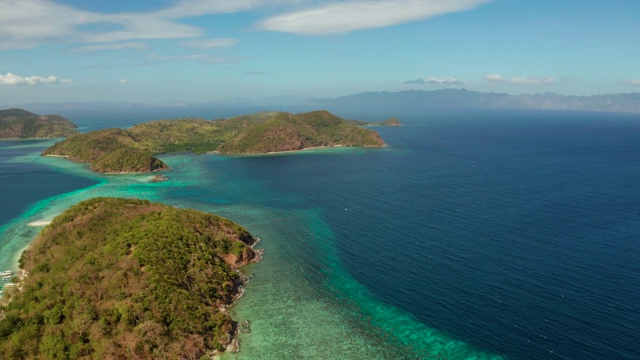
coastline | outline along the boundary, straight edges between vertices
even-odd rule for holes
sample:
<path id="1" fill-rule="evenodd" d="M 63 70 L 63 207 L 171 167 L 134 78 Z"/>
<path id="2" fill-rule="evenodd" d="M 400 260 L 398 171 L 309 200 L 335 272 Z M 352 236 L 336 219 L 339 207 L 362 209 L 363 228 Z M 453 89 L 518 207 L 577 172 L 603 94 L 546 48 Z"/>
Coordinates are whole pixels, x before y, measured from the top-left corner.
<path id="1" fill-rule="evenodd" d="M 401 337 L 390 342 L 391 330 L 381 328 L 380 324 L 392 323 L 401 326 L 400 332 L 410 331 L 424 339 L 430 339 L 433 331 L 416 325 L 410 316 L 401 312 L 390 312 L 381 318 L 378 314 L 387 307 L 368 295 L 367 290 L 353 280 L 336 261 L 331 231 L 321 218 L 321 214 L 302 199 L 290 199 L 296 203 L 295 209 L 268 205 L 275 199 L 286 199 L 268 190 L 235 162 L 226 161 L 225 157 L 200 157 L 190 154 L 169 154 L 173 171 L 172 178 L 168 183 L 151 184 L 139 181 L 149 176 L 104 176 L 90 171 L 85 166 L 75 165 L 68 168 L 102 180 L 99 184 L 46 201 L 29 219 L 42 219 L 42 214 L 57 212 L 83 199 L 101 196 L 121 196 L 142 198 L 218 214 L 245 226 L 249 231 L 269 240 L 259 244 L 269 255 L 265 260 L 242 269 L 250 278 L 242 292 L 227 309 L 240 326 L 233 335 L 241 349 L 240 353 L 225 352 L 215 356 L 221 359 L 277 359 L 303 357 L 328 357 L 337 353 L 344 359 L 372 358 L 416 358 Z M 369 307 L 363 312 L 359 305 L 363 300 Z M 422 340 L 414 339 L 408 343 L 421 346 Z M 328 149 L 355 149 L 348 147 L 328 147 Z M 250 333 L 243 325 L 250 321 Z M 326 281 L 342 281 L 337 286 Z M 25 228 L 26 221 L 22 221 L 20 227 Z M 242 169 L 242 173 L 229 170 Z"/>
<path id="2" fill-rule="evenodd" d="M 245 294 L 245 287 L 253 277 L 253 275 L 247 275 L 242 269 L 252 264 L 258 263 L 263 259 L 264 249 L 255 249 L 256 244 L 262 240 L 258 237 L 252 237 L 255 241 L 250 247 L 255 253 L 255 258 L 235 270 L 241 279 L 241 283 L 237 287 L 237 292 L 232 299 L 230 303 L 225 305 L 220 310 L 228 313 L 238 302 Z M 234 323 L 234 329 L 229 342 L 224 351 L 220 352 L 213 350 L 212 353 L 214 359 L 220 359 L 220 356 L 226 353 L 236 353 L 240 352 L 240 345 L 238 337 L 244 324 L 249 323 L 246 320 L 241 322 L 236 319 L 232 316 L 232 319 Z"/>
<path id="3" fill-rule="evenodd" d="M 256 245 L 262 240 L 258 237 L 250 234 L 252 240 L 250 244 L 247 244 L 252 251 L 254 255 L 247 260 L 243 260 L 234 264 L 228 263 L 231 270 L 237 274 L 239 281 L 236 282 L 233 288 L 234 293 L 228 303 L 221 304 L 218 308 L 220 312 L 228 313 L 245 294 L 245 287 L 249 281 L 253 278 L 253 274 L 249 275 L 243 270 L 248 266 L 262 261 L 264 254 L 264 249 L 256 249 Z M 29 274 L 22 268 L 18 266 L 20 258 L 25 251 L 32 247 L 43 229 L 39 229 L 38 233 L 31 238 L 28 244 L 23 247 L 18 251 L 14 252 L 12 261 L 15 265 L 10 268 L 14 271 L 13 277 L 14 281 L 1 284 L 3 290 L 0 294 L 0 307 L 8 305 L 19 294 L 24 291 L 25 280 Z M 239 352 L 239 348 L 238 334 L 245 325 L 229 314 L 233 325 L 233 331 L 229 334 L 228 343 L 223 344 L 225 350 L 207 349 L 204 354 L 215 358 L 219 358 L 219 355 L 227 353 L 235 353 Z M 25 226 L 34 227 L 41 227 L 49 224 L 52 222 L 42 220 L 28 222 Z M 212 212 L 207 211 L 211 215 L 220 216 Z M 0 321 L 4 315 L 0 312 Z"/>
<path id="4" fill-rule="evenodd" d="M 263 153 L 221 153 L 216 151 L 207 152 L 203 154 L 229 156 L 259 156 L 285 154 L 299 153 L 301 152 L 317 150 L 346 149 L 380 149 L 389 147 L 388 143 L 383 143 L 382 146 L 371 146 L 367 145 L 363 146 L 355 146 L 339 144 L 333 145 L 307 147 L 300 149 L 267 152 Z M 93 173 L 104 175 L 126 175 L 149 174 L 166 171 L 172 171 L 171 167 L 158 169 L 148 171 L 131 171 L 109 172 L 102 172 L 89 169 Z M 89 163 L 74 160 L 66 155 L 57 155 L 49 154 L 47 155 L 40 155 L 44 157 L 57 158 L 64 158 L 69 160 L 74 163 L 84 165 L 89 165 Z M 169 154 L 170 153 L 162 153 L 154 155 L 155 157 Z M 182 154 L 190 154 L 197 155 L 190 152 L 179 153 Z M 166 181 L 166 179 L 156 181 L 151 182 L 159 182 Z M 157 177 L 161 177 L 163 175 L 154 175 Z"/>
<path id="5" fill-rule="evenodd" d="M 237 154 L 240 155 L 266 155 L 284 153 L 290 153 L 301 152 L 309 150 L 320 150 L 324 149 L 343 148 L 352 148 L 356 149 L 361 148 L 384 148 L 389 146 L 385 143 L 381 146 L 354 146 L 339 144 L 334 145 L 322 146 L 307 147 L 300 149 L 271 152 L 254 154 Z"/>
<path id="6" fill-rule="evenodd" d="M 38 220 L 27 223 L 26 226 L 35 227 L 45 226 L 50 224 L 53 221 L 51 220 L 46 220 L 42 219 L 44 220 Z"/>
<path id="7" fill-rule="evenodd" d="M 0 141 L 12 142 L 15 141 L 38 141 L 51 140 L 60 139 L 64 139 L 67 137 L 48 137 L 44 138 L 0 138 Z"/>
<path id="8" fill-rule="evenodd" d="M 377 149 L 388 148 L 389 146 L 386 142 L 381 146 L 354 146 L 338 144 L 336 145 L 321 146 L 307 147 L 300 149 L 278 151 L 274 151 L 262 153 L 221 153 L 217 151 L 212 151 L 204 154 L 227 156 L 240 157 L 246 156 L 248 157 L 261 156 L 284 154 L 290 154 L 301 153 L 307 151 L 320 150 L 343 149 Z"/>
<path id="9" fill-rule="evenodd" d="M 69 156 L 65 155 L 58 155 L 52 154 L 49 154 L 45 155 L 40 155 L 45 157 L 62 158 L 69 158 Z"/>

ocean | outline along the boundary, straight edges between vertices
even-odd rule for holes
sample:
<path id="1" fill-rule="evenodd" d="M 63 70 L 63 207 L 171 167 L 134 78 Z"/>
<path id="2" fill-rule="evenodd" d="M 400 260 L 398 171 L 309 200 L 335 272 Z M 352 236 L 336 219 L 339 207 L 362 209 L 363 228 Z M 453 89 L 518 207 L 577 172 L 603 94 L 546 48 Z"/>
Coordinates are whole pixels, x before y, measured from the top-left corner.
<path id="1" fill-rule="evenodd" d="M 640 358 L 640 240 L 640 115 L 627 114 L 538 111 L 428 111 L 398 109 L 375 113 L 335 110 L 337 115 L 362 120 L 380 120 L 396 115 L 405 125 L 401 127 L 375 127 L 390 147 L 382 149 L 334 149 L 259 156 L 237 156 L 170 154 L 161 156 L 172 168 L 165 183 L 152 183 L 148 175 L 96 175 L 80 164 L 37 156 L 52 141 L 2 141 L 0 145 L 0 270 L 15 267 L 17 256 L 42 227 L 26 225 L 48 220 L 78 201 L 95 196 L 137 197 L 217 213 L 241 224 L 263 240 L 257 246 L 265 250 L 264 260 L 245 269 L 253 277 L 232 313 L 238 321 L 249 320 L 251 331 L 240 334 L 241 352 L 222 356 L 226 359 L 635 359 Z M 140 121 L 138 114 L 123 113 L 89 116 L 62 113 L 86 131 L 104 127 L 126 127 Z M 254 111 L 254 109 L 198 109 L 194 116 L 217 118 Z"/>

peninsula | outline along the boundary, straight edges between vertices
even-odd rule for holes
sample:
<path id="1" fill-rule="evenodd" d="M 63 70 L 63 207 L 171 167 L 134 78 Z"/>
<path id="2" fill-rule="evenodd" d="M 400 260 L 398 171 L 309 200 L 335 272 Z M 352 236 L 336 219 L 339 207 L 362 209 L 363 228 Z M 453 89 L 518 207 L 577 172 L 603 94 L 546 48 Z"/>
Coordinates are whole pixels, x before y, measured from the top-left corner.
<path id="1" fill-rule="evenodd" d="M 12 359 L 39 358 L 74 359 L 78 358 L 147 359 L 155 358 L 178 359 L 203 359 L 231 346 L 238 327 L 225 309 L 240 295 L 244 277 L 237 268 L 260 258 L 251 246 L 256 241 L 246 229 L 224 218 L 193 210 L 181 210 L 161 204 L 137 199 L 95 198 L 78 203 L 57 217 L 45 228 L 22 255 L 20 263 L 23 280 L 3 295 L 11 301 L 2 308 L 0 319 L 0 354 Z"/>
<path id="2" fill-rule="evenodd" d="M 0 139 L 58 138 L 68 136 L 77 133 L 77 125 L 59 115 L 39 115 L 25 110 L 15 109 L 0 110 Z"/>
<path id="3" fill-rule="evenodd" d="M 146 172 L 168 169 L 167 165 L 154 156 L 158 154 L 172 152 L 190 152 L 197 153 L 214 152 L 224 154 L 259 154 L 299 150 L 320 147 L 384 147 L 385 144 L 378 133 L 332 114 L 327 111 L 322 110 L 295 114 L 283 112 L 263 112 L 226 119 L 210 120 L 192 118 L 173 120 L 160 120 L 139 124 L 127 129 L 108 129 L 70 136 L 65 140 L 57 143 L 44 151 L 43 155 L 63 156 L 75 161 L 89 163 L 92 170 L 103 173 Z"/>

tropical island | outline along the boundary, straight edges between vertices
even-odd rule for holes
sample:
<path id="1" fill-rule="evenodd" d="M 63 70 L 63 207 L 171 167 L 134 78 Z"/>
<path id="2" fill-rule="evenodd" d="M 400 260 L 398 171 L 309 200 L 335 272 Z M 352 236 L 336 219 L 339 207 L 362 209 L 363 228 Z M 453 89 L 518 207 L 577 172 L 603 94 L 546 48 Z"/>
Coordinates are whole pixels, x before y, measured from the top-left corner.
<path id="1" fill-rule="evenodd" d="M 165 205 L 137 199 L 95 198 L 78 203 L 57 217 L 46 227 L 21 256 L 20 263 L 22 278 L 17 285 L 6 291 L 2 300 L 7 302 L 0 315 L 0 354 L 9 359 L 53 358 L 57 359 L 100 358 L 176 359 L 181 358 L 208 359 L 217 352 L 233 347 L 238 326 L 225 310 L 242 292 L 241 287 L 245 278 L 237 269 L 259 258 L 259 254 L 251 248 L 256 239 L 244 228 L 224 218 L 193 210 L 181 210 Z"/>
<path id="2" fill-rule="evenodd" d="M 40 115 L 21 109 L 15 109 L 0 110 L 0 139 L 25 139 L 48 138 L 58 138 L 67 136 L 78 133 L 76 124 L 58 115 Z"/>
<path id="3" fill-rule="evenodd" d="M 402 125 L 400 121 L 396 118 L 395 117 L 382 121 L 380 124 L 380 125 L 385 126 L 400 126 Z"/>
<path id="4" fill-rule="evenodd" d="M 138 124 L 128 129 L 107 129 L 81 134 L 73 135 L 45 150 L 41 155 L 50 156 L 63 156 L 71 160 L 90 164 L 91 170 L 102 173 L 118 173 L 149 172 L 169 169 L 167 165 L 155 156 L 162 153 L 179 152 L 234 154 L 260 154 L 308 149 L 322 147 L 382 147 L 387 146 L 376 131 L 359 126 L 368 123 L 345 120 L 327 111 L 322 110 L 295 114 L 283 112 L 263 112 L 226 119 L 208 120 L 193 118 L 173 120 L 159 120 Z"/>

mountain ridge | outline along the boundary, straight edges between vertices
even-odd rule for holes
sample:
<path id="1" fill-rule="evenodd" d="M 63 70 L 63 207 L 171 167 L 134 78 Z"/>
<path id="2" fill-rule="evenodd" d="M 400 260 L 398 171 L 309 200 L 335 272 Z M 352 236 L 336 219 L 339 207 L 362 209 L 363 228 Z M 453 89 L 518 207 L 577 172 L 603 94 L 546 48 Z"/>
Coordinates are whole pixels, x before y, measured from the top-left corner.
<path id="1" fill-rule="evenodd" d="M 640 112 L 640 92 L 587 95 L 563 95 L 551 92 L 530 94 L 524 93 L 516 95 L 500 92 L 482 92 L 460 88 L 449 88 L 434 90 L 368 91 L 338 97 L 314 98 L 279 97 L 250 99 L 228 99 L 220 101 L 199 102 L 177 101 L 169 101 L 152 103 L 132 102 L 107 102 L 103 101 L 87 102 L 37 103 L 24 104 L 19 107 L 39 112 L 47 112 L 51 111 L 62 112 L 124 110 L 144 113 L 150 109 L 205 109 L 233 107 L 260 107 L 264 108 L 277 107 L 297 107 L 306 108 L 315 107 L 334 108 L 355 107 L 380 109 L 386 107 L 439 108 L 460 108 L 471 109 L 475 108 L 496 109 L 534 109 L 623 112 Z M 282 98 L 288 98 L 287 102 Z"/>
<path id="2" fill-rule="evenodd" d="M 640 93 L 626 93 L 577 96 L 573 95 L 567 96 L 550 92 L 544 93 L 512 95 L 506 93 L 484 92 L 462 89 L 445 89 L 428 91 L 424 90 L 405 90 L 397 92 L 384 91 L 380 92 L 365 92 L 333 98 L 319 99 L 314 102 L 327 106 L 375 107 L 450 108 L 520 109 L 567 110 L 601 111 L 620 112 L 640 112 Z"/>

